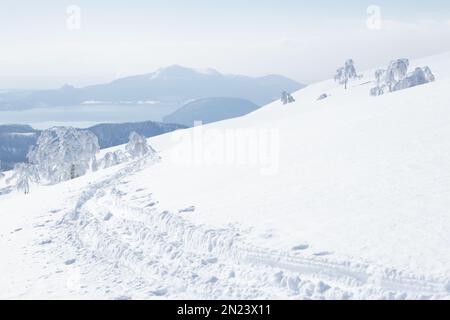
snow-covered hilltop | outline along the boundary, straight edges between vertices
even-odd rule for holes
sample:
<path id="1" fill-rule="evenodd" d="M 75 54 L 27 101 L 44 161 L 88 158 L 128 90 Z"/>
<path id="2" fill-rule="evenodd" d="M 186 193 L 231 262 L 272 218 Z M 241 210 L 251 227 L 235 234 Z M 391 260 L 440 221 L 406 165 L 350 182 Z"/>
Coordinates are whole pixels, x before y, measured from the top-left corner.
<path id="1" fill-rule="evenodd" d="M 2 298 L 193 298 L 244 298 L 417 299 L 450 298 L 450 211 L 450 94 L 450 53 L 409 62 L 409 69 L 429 67 L 435 78 L 433 82 L 377 96 L 369 95 L 376 85 L 375 70 L 360 72 L 364 75 L 337 84 L 333 79 L 313 85 L 292 94 L 293 102 L 285 104 L 277 101 L 243 117 L 178 131 L 149 139 L 149 144 L 158 152 L 158 157 L 143 157 L 52 186 L 32 186 L 31 193 L 24 197 L 4 184 L 10 173 L 0 180 L 0 283 Z M 108 152 L 127 151 L 122 146 L 102 151 L 101 158 Z"/>

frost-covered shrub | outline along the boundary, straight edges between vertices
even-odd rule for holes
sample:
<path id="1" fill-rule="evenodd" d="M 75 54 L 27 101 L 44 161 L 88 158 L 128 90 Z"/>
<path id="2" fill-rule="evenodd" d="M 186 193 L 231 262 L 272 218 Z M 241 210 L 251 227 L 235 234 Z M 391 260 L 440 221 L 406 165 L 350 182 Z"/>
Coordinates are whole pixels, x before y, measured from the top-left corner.
<path id="1" fill-rule="evenodd" d="M 150 155 L 156 154 L 156 152 L 148 143 L 146 138 L 142 136 L 135 132 L 132 132 L 130 135 L 129 141 L 127 145 L 126 144 L 125 149 L 127 153 L 131 159 L 141 158 L 145 156 Z"/>
<path id="2" fill-rule="evenodd" d="M 425 78 L 429 84 L 429 82 L 433 82 L 435 81 L 435 77 L 431 70 L 428 66 L 426 66 L 423 68 L 422 69 L 425 75 Z"/>
<path id="3" fill-rule="evenodd" d="M 348 82 L 349 80 L 362 78 L 357 73 L 354 65 L 354 61 L 352 59 L 348 59 L 345 63 L 345 65 L 337 70 L 334 79 L 337 82 L 342 85 L 344 85 L 344 88 L 347 89 Z"/>
<path id="4" fill-rule="evenodd" d="M 98 139 L 92 132 L 88 131 L 65 127 L 55 127 L 42 132 L 35 147 L 29 152 L 28 157 L 30 163 L 36 165 L 40 176 L 46 180 L 53 184 L 72 179 L 83 175 L 89 170 L 96 170 L 97 166 L 95 154 L 99 151 Z"/>
<path id="5" fill-rule="evenodd" d="M 283 104 L 284 105 L 295 102 L 295 99 L 292 97 L 293 96 L 285 91 L 283 91 L 282 94 L 281 101 Z"/>
<path id="6" fill-rule="evenodd" d="M 99 167 L 104 169 L 121 164 L 127 162 L 131 160 L 143 158 L 147 156 L 156 156 L 156 152 L 148 143 L 146 138 L 140 135 L 133 131 L 130 135 L 129 141 L 125 148 L 125 152 L 118 150 L 111 152 L 106 153 L 103 158 L 99 162 Z"/>
<path id="7" fill-rule="evenodd" d="M 379 96 L 384 94 L 386 89 L 386 87 L 384 86 L 379 86 L 372 88 L 370 91 L 370 95 L 373 96 Z"/>
<path id="8" fill-rule="evenodd" d="M 324 93 L 320 95 L 317 100 L 319 100 L 317 101 L 323 100 L 327 98 L 328 98 L 328 94 Z"/>
<path id="9" fill-rule="evenodd" d="M 422 69 L 423 68 L 416 68 L 411 74 L 394 85 L 392 91 L 396 91 L 401 90 L 428 83 L 434 81 L 435 79 L 430 70 L 427 66 L 426 68 Z"/>
<path id="10" fill-rule="evenodd" d="M 8 185 L 13 181 L 17 190 L 24 193 L 24 194 L 28 194 L 30 190 L 30 185 L 32 182 L 39 183 L 40 179 L 37 167 L 33 165 L 23 163 L 19 163 L 14 166 L 13 175 L 6 181 Z"/>
<path id="11" fill-rule="evenodd" d="M 99 167 L 103 169 L 109 168 L 113 166 L 119 165 L 119 164 L 127 162 L 129 160 L 127 156 L 121 150 L 117 150 L 115 151 L 106 153 L 103 158 L 99 161 Z"/>
<path id="12" fill-rule="evenodd" d="M 391 61 L 386 71 L 381 69 L 375 72 L 375 77 L 377 86 L 370 91 L 370 95 L 377 96 L 387 93 L 405 89 L 435 81 L 435 78 L 429 67 L 417 68 L 412 72 L 408 74 L 409 60 L 407 59 L 396 59 L 396 60 Z"/>

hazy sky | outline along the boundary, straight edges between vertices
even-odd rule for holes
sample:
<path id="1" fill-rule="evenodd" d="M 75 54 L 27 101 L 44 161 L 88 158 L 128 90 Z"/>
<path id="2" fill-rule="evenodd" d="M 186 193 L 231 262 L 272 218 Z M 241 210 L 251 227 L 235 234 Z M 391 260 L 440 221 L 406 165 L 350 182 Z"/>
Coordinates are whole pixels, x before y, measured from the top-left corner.
<path id="1" fill-rule="evenodd" d="M 53 88 L 68 83 L 78 86 L 110 81 L 118 77 L 151 72 L 160 67 L 175 64 L 198 68 L 214 68 L 225 73 L 237 73 L 257 76 L 276 73 L 288 76 L 298 81 L 308 83 L 332 77 L 336 67 L 349 57 L 353 58 L 360 69 L 383 65 L 395 57 L 421 57 L 450 50 L 450 2 L 446 0 L 408 1 L 404 0 L 388 1 L 282 0 L 147 0 L 109 1 L 75 0 L 71 1 L 57 0 L 36 1 L 26 0 L 0 0 L 0 88 Z M 377 5 L 381 11 L 381 30 L 377 29 L 377 11 L 366 11 L 370 5 Z M 66 13 L 69 5 L 77 5 L 81 11 L 79 29 L 76 12 Z"/>

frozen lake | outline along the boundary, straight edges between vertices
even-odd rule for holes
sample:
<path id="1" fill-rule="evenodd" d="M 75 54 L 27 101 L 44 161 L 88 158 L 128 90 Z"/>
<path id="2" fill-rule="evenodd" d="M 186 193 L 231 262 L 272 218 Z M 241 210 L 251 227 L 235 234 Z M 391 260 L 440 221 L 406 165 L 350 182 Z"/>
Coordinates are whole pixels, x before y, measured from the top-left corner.
<path id="1" fill-rule="evenodd" d="M 13 111 L 9 110 L 5 111 L 0 110 L 0 124 L 28 124 L 37 129 L 45 129 L 54 126 L 62 125 L 83 128 L 91 126 L 100 123 L 140 122 L 149 120 L 156 121 L 161 121 L 164 116 L 169 114 L 176 110 L 179 105 L 157 104 L 148 105 L 114 104 L 109 105 L 83 105 L 59 107 L 37 108 Z"/>

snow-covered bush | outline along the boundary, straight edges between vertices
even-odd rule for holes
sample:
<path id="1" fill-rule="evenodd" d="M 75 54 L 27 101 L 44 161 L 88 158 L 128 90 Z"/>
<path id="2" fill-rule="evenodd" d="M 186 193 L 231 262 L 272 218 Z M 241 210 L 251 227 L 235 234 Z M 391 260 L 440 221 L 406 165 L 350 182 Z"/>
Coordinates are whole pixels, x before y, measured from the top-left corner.
<path id="1" fill-rule="evenodd" d="M 370 93 L 371 96 L 379 96 L 384 94 L 385 92 L 386 87 L 384 86 L 376 86 L 378 87 L 371 88 Z"/>
<path id="2" fill-rule="evenodd" d="M 354 65 L 354 61 L 352 59 L 348 59 L 345 63 L 345 65 L 337 70 L 334 78 L 336 82 L 337 82 L 342 85 L 344 85 L 344 88 L 347 89 L 348 81 L 353 79 L 357 79 L 361 77 L 357 74 L 356 69 Z"/>
<path id="3" fill-rule="evenodd" d="M 435 81 L 435 78 L 431 71 L 428 67 L 422 68 L 417 67 L 410 75 L 409 75 L 394 85 L 393 90 L 391 91 L 396 91 L 405 89 L 424 84 Z"/>
<path id="4" fill-rule="evenodd" d="M 24 194 L 28 194 L 30 190 L 30 185 L 32 182 L 36 183 L 40 182 L 39 174 L 36 166 L 28 164 L 23 163 L 19 163 L 14 166 L 13 175 L 7 179 L 7 185 L 14 181 L 16 189 Z"/>
<path id="5" fill-rule="evenodd" d="M 115 151 L 106 153 L 103 158 L 99 161 L 99 167 L 103 169 L 109 168 L 116 165 L 126 162 L 129 160 L 125 153 L 124 154 L 121 150 L 117 150 Z"/>
<path id="6" fill-rule="evenodd" d="M 127 162 L 131 160 L 143 158 L 147 156 L 156 156 L 156 152 L 148 143 L 145 137 L 140 135 L 133 131 L 130 135 L 129 141 L 125 147 L 125 154 L 122 150 L 118 150 L 106 153 L 103 158 L 99 162 L 99 167 L 104 169 Z"/>
<path id="7" fill-rule="evenodd" d="M 435 78 L 429 67 L 420 68 L 416 68 L 413 72 L 408 74 L 409 63 L 409 59 L 396 59 L 396 60 L 391 61 L 386 71 L 381 69 L 375 72 L 376 86 L 370 90 L 370 95 L 375 96 L 383 95 L 383 94 L 400 90 L 435 81 Z"/>
<path id="8" fill-rule="evenodd" d="M 324 93 L 320 95 L 317 99 L 318 101 L 323 100 L 327 98 L 328 98 L 328 94 Z"/>
<path id="9" fill-rule="evenodd" d="M 435 77 L 431 70 L 428 66 L 426 66 L 423 68 L 422 69 L 425 75 L 425 80 L 426 78 L 427 82 L 433 82 L 435 81 Z"/>
<path id="10" fill-rule="evenodd" d="M 292 95 L 285 91 L 283 91 L 282 94 L 281 101 L 283 104 L 284 105 L 295 102 L 295 100 Z"/>
<path id="11" fill-rule="evenodd" d="M 125 147 L 125 149 L 128 155 L 131 159 L 141 158 L 148 155 L 156 154 L 156 152 L 148 143 L 146 138 L 133 131 L 130 135 L 129 141 L 128 143 Z"/>
<path id="12" fill-rule="evenodd" d="M 96 170 L 97 166 L 95 154 L 99 151 L 98 139 L 92 132 L 88 131 L 65 127 L 55 127 L 42 132 L 35 147 L 29 152 L 28 157 L 30 163 L 36 165 L 40 176 L 46 180 L 53 184 L 72 179 L 83 175 L 89 170 Z"/>

